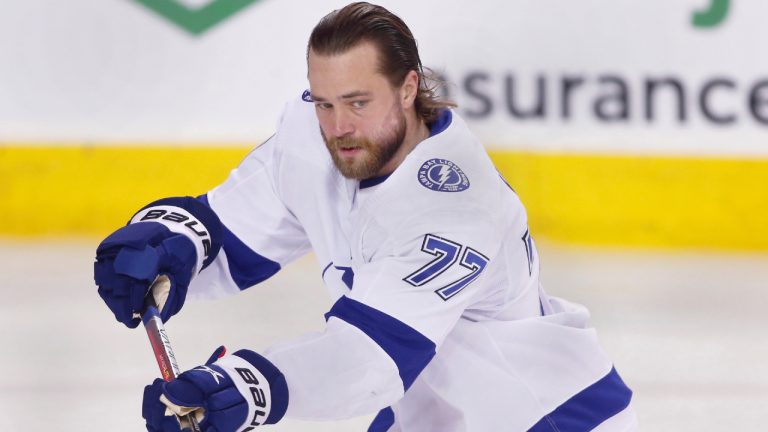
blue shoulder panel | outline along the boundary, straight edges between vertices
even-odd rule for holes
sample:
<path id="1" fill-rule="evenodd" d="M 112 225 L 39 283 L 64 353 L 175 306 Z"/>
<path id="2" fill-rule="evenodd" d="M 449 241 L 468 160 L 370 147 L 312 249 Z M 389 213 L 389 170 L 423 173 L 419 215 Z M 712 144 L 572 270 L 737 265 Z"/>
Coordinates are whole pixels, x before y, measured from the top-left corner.
<path id="1" fill-rule="evenodd" d="M 405 390 L 406 391 L 436 353 L 436 346 L 431 340 L 406 324 L 378 310 L 343 295 L 325 315 L 327 321 L 331 317 L 336 317 L 358 328 L 374 341 L 390 356 L 397 366 Z"/>
<path id="2" fill-rule="evenodd" d="M 601 423 L 628 407 L 632 396 L 632 391 L 627 387 L 614 368 L 607 375 L 593 384 L 572 397 L 540 420 L 527 432 L 586 432 L 591 431 Z"/>
<path id="3" fill-rule="evenodd" d="M 221 224 L 222 235 L 221 236 L 222 249 L 226 252 L 228 265 L 229 270 L 233 280 L 240 290 L 244 290 L 265 280 L 278 272 L 281 268 L 280 264 L 265 257 L 254 251 L 244 243 L 232 232 L 225 225 Z M 202 195 L 197 199 L 209 207 L 207 195 Z"/>

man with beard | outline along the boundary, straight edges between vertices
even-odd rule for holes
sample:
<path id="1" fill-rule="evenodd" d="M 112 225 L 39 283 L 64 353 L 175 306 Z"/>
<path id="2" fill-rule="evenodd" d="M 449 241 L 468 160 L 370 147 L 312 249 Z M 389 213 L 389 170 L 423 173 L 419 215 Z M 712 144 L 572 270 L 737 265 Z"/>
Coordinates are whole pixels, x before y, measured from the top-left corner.
<path id="1" fill-rule="evenodd" d="M 587 309 L 547 295 L 540 287 L 538 253 L 528 230 L 526 213 L 515 193 L 498 174 L 485 151 L 450 105 L 436 97 L 419 59 L 416 42 L 405 23 L 385 9 L 368 3 L 354 3 L 323 18 L 311 33 L 307 54 L 309 91 L 286 107 L 275 135 L 249 155 L 223 184 L 198 198 L 168 198 L 149 204 L 98 247 L 94 274 L 100 294 L 120 322 L 135 328 L 150 283 L 165 320 L 180 310 L 187 295 L 211 297 L 238 293 L 268 278 L 286 264 L 314 249 L 321 266 L 323 280 L 335 302 L 326 316 L 326 330 L 256 352 L 244 349 L 227 356 L 217 351 L 206 364 L 186 372 L 168 384 L 159 379 L 145 388 L 143 414 L 149 431 L 178 431 L 186 425 L 180 417 L 192 411 L 204 431 L 245 431 L 289 417 L 309 419 L 337 419 L 378 412 L 369 431 L 628 431 L 636 429 L 630 392 L 586 325 Z"/>

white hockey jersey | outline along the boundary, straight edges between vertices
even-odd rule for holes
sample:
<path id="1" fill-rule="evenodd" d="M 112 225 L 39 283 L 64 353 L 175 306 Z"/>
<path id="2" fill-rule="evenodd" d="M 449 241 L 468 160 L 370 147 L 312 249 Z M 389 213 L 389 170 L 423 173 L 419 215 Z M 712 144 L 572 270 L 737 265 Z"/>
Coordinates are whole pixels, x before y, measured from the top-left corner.
<path id="1" fill-rule="evenodd" d="M 322 139 L 314 108 L 306 95 L 287 105 L 275 135 L 253 151 L 224 183 L 202 197 L 226 225 L 223 247 L 215 261 L 192 281 L 190 296 L 211 297 L 237 293 L 271 276 L 283 266 L 313 249 L 320 263 L 323 280 L 336 304 L 328 311 L 326 331 L 270 347 L 264 353 L 286 376 L 290 398 L 286 416 L 305 419 L 339 419 L 380 411 L 368 431 L 631 431 L 635 420 L 630 407 L 631 394 L 598 344 L 593 330 L 586 328 L 587 309 L 546 295 L 539 285 L 539 257 L 528 230 L 526 213 L 517 196 L 498 173 L 483 148 L 458 115 L 448 110 L 430 127 L 432 136 L 418 144 L 390 176 L 359 181 L 345 179 L 335 168 Z"/>

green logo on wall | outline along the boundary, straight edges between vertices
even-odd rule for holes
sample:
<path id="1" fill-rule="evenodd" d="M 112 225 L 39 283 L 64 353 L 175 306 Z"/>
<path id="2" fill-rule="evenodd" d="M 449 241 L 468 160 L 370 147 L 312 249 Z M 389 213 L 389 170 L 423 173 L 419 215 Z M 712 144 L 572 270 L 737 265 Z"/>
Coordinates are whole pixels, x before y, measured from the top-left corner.
<path id="1" fill-rule="evenodd" d="M 710 0 L 711 3 L 707 9 L 695 11 L 692 18 L 693 26 L 701 28 L 709 28 L 717 26 L 725 19 L 729 10 L 729 6 L 730 0 Z"/>
<path id="2" fill-rule="evenodd" d="M 211 0 L 199 7 L 189 6 L 190 1 L 178 0 L 132 0 L 147 7 L 192 34 L 199 35 L 259 0 Z"/>

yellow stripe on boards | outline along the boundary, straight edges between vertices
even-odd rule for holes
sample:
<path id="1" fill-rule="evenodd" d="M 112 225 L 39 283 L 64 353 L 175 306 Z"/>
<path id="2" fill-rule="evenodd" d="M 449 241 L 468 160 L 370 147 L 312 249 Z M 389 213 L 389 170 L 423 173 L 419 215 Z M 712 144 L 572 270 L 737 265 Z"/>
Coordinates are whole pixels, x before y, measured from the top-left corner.
<path id="1" fill-rule="evenodd" d="M 535 154 L 531 153 L 498 152 L 491 154 L 497 166 L 519 193 L 528 210 L 532 232 L 552 240 L 570 243 L 661 247 L 757 250 L 768 250 L 768 160 L 673 157 Z"/>
<path id="2" fill-rule="evenodd" d="M 569 243 L 658 247 L 768 250 L 768 159 L 721 159 L 707 158 L 546 154 L 497 150 L 490 152 L 494 162 L 521 197 L 528 211 L 534 237 Z M 50 146 L 0 145 L 0 236 L 103 236 L 125 223 L 128 217 L 148 202 L 165 196 L 200 195 L 220 183 L 249 151 L 249 146 L 164 147 L 160 146 Z"/>
<path id="3" fill-rule="evenodd" d="M 83 235 L 102 236 L 125 224 L 130 216 L 147 203 L 166 196 L 200 195 L 223 181 L 229 173 L 249 151 L 249 147 L 176 147 L 112 146 L 74 147 L 6 146 L 0 148 L 0 212 L 3 216 L 0 225 L 0 234 L 19 236 Z"/>

